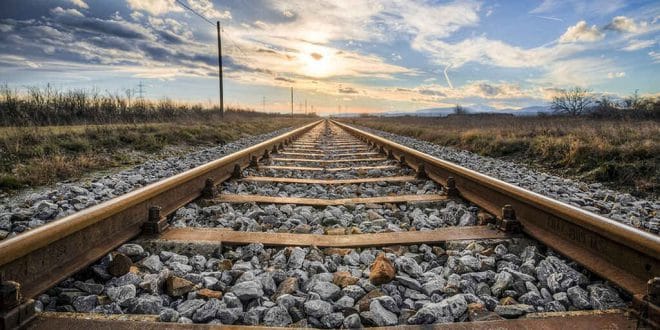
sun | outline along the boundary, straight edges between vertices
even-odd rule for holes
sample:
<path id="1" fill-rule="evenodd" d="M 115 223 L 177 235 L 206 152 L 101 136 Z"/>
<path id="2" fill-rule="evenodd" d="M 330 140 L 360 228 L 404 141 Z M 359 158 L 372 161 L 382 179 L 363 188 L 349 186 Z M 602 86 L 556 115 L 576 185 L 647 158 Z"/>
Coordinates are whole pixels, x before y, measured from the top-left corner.
<path id="1" fill-rule="evenodd" d="M 310 49 L 302 52 L 302 59 L 304 64 L 303 69 L 303 74 L 313 77 L 320 78 L 330 76 L 334 71 L 332 60 L 327 52 L 322 49 Z"/>

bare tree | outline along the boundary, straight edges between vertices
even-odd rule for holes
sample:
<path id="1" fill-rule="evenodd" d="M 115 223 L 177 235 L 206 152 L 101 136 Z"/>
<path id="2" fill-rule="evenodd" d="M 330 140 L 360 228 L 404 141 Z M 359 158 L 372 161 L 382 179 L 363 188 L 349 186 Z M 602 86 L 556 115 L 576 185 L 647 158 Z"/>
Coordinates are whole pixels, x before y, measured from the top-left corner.
<path id="1" fill-rule="evenodd" d="M 457 115 L 464 115 L 468 113 L 467 109 L 466 109 L 462 106 L 458 104 L 457 103 L 454 109 L 454 114 Z"/>
<path id="2" fill-rule="evenodd" d="M 590 90 L 579 87 L 575 87 L 568 90 L 561 90 L 557 96 L 554 96 L 551 107 L 555 113 L 565 114 L 573 116 L 578 116 L 585 113 L 592 104 L 593 102 L 593 97 Z"/>

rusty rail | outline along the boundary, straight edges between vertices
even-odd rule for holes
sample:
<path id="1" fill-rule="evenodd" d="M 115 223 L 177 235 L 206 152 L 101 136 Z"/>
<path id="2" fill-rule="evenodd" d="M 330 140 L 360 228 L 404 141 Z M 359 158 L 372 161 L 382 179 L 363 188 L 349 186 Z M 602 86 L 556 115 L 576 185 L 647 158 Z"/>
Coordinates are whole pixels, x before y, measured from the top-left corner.
<path id="1" fill-rule="evenodd" d="M 208 179 L 219 182 L 230 178 L 235 167 L 246 168 L 253 157 L 261 157 L 264 153 L 283 144 L 287 144 L 322 121 L 317 121 L 258 144 L 161 181 L 152 184 L 85 210 L 52 222 L 11 239 L 0 242 L 0 273 L 4 274 L 4 279 L 20 283 L 23 300 L 32 298 L 103 256 L 121 244 L 138 235 L 149 216 L 150 207 L 160 207 L 160 216 L 168 214 L 200 196 Z"/>
<path id="2" fill-rule="evenodd" d="M 651 234 L 507 183 L 423 153 L 345 124 L 334 121 L 333 122 L 357 137 L 383 148 L 399 160 L 403 159 L 412 168 L 423 171 L 433 180 L 446 186 L 450 176 L 461 196 L 494 214 L 499 214 L 505 205 L 511 205 L 524 232 L 568 257 L 598 275 L 618 285 L 632 295 L 646 295 L 648 280 L 660 276 L 660 237 Z"/>

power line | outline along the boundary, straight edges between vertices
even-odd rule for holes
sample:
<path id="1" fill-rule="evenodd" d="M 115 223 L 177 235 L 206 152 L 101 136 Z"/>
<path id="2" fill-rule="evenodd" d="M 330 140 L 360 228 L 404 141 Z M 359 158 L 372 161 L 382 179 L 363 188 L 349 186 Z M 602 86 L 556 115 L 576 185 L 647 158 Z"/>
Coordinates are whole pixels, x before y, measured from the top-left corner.
<path id="1" fill-rule="evenodd" d="M 198 16 L 203 19 L 210 24 L 215 26 L 217 24 L 208 19 L 203 15 L 199 13 L 181 1 L 179 0 L 174 0 L 178 3 L 185 8 L 189 10 Z"/>

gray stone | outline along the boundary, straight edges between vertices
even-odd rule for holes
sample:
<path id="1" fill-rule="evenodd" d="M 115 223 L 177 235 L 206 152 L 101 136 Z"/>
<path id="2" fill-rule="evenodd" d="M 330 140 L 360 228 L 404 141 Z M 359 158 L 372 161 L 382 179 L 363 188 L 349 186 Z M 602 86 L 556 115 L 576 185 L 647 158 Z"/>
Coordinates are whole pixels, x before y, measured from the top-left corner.
<path id="1" fill-rule="evenodd" d="M 505 289 L 506 290 L 513 282 L 513 276 L 509 273 L 504 271 L 496 274 L 495 277 L 495 283 L 490 287 L 490 291 L 497 297 L 499 297 Z"/>
<path id="2" fill-rule="evenodd" d="M 217 314 L 221 307 L 221 302 L 217 299 L 210 299 L 203 305 L 195 311 L 192 317 L 192 320 L 197 323 L 205 323 L 215 318 Z"/>
<path id="3" fill-rule="evenodd" d="M 132 298 L 136 297 L 136 287 L 131 284 L 127 285 L 107 288 L 106 292 L 108 296 L 111 300 L 120 304 L 126 300 Z"/>
<path id="4" fill-rule="evenodd" d="M 252 308 L 245 313 L 243 317 L 243 322 L 247 325 L 251 325 L 255 326 L 260 324 L 262 322 L 265 311 L 269 309 L 267 308 L 262 306 L 259 306 Z"/>
<path id="5" fill-rule="evenodd" d="M 174 275 L 181 277 L 182 277 L 192 272 L 193 268 L 192 266 L 178 262 L 172 262 L 168 263 L 168 266 Z"/>
<path id="6" fill-rule="evenodd" d="M 261 284 L 255 281 L 245 281 L 247 282 L 242 282 L 235 285 L 229 291 L 233 293 L 243 302 L 260 297 L 264 295 L 264 293 L 261 287 Z"/>
<path id="7" fill-rule="evenodd" d="M 403 286 L 417 291 L 422 291 L 422 287 L 418 281 L 410 277 L 401 275 L 400 276 L 396 276 L 395 279 L 396 280 Z"/>
<path id="8" fill-rule="evenodd" d="M 176 322 L 179 318 L 179 312 L 171 308 L 165 308 L 160 311 L 159 316 L 160 321 L 165 322 Z"/>
<path id="9" fill-rule="evenodd" d="M 157 295 L 144 295 L 139 297 L 131 299 L 127 301 L 129 313 L 138 314 L 159 314 L 163 304 L 163 301 L 161 297 Z"/>
<path id="10" fill-rule="evenodd" d="M 571 304 L 570 300 L 565 292 L 560 292 L 553 295 L 553 299 L 560 302 L 564 307 L 568 308 Z"/>
<path id="11" fill-rule="evenodd" d="M 412 277 L 416 278 L 421 276 L 423 271 L 417 262 L 413 259 L 409 257 L 405 256 L 400 256 L 395 261 L 396 268 L 406 273 Z"/>
<path id="12" fill-rule="evenodd" d="M 321 300 L 311 300 L 304 303 L 304 310 L 307 315 L 313 317 L 319 318 L 327 314 L 331 313 L 333 309 L 331 304 L 325 301 Z"/>
<path id="13" fill-rule="evenodd" d="M 329 329 L 338 328 L 342 325 L 344 318 L 343 314 L 339 312 L 335 313 L 331 313 L 323 316 L 320 320 L 322 324 L 324 327 Z"/>
<path id="14" fill-rule="evenodd" d="M 73 306 L 77 312 L 90 312 L 96 307 L 97 301 L 97 296 L 95 295 L 90 295 L 88 296 L 79 296 L 74 298 L 73 301 Z"/>
<path id="15" fill-rule="evenodd" d="M 382 306 L 383 307 L 390 311 L 394 313 L 399 313 L 400 311 L 396 301 L 390 296 L 380 296 L 382 297 L 377 297 L 372 299 L 372 301 L 378 301 Z"/>
<path id="16" fill-rule="evenodd" d="M 335 302 L 336 304 L 337 305 L 345 308 L 352 307 L 353 307 L 355 303 L 355 299 L 352 298 L 348 296 L 343 296 Z"/>
<path id="17" fill-rule="evenodd" d="M 145 251 L 143 247 L 137 244 L 129 243 L 128 244 L 124 244 L 120 246 L 117 250 L 117 252 L 121 253 L 129 257 L 132 259 L 135 257 L 139 257 L 143 255 Z"/>
<path id="18" fill-rule="evenodd" d="M 226 308 L 222 306 L 221 307 L 217 312 L 216 317 L 224 324 L 233 324 L 242 316 L 243 312 L 242 308 Z"/>
<path id="19" fill-rule="evenodd" d="M 181 317 L 182 316 L 188 318 L 192 317 L 193 313 L 199 308 L 205 304 L 205 301 L 201 299 L 192 299 L 190 300 L 186 300 L 177 306 L 177 310 Z"/>
<path id="20" fill-rule="evenodd" d="M 360 318 L 358 314 L 352 314 L 344 318 L 343 323 L 343 328 L 348 329 L 358 329 L 362 328 L 362 326 Z"/>
<path id="21" fill-rule="evenodd" d="M 428 296 L 432 296 L 434 294 L 441 294 L 446 284 L 445 280 L 441 278 L 437 278 L 439 279 L 432 280 L 427 282 L 422 285 L 422 289 L 421 291 Z"/>
<path id="22" fill-rule="evenodd" d="M 449 307 L 452 316 L 457 319 L 467 311 L 468 304 L 463 294 L 458 294 L 445 299 L 440 303 L 446 303 Z"/>
<path id="23" fill-rule="evenodd" d="M 100 284 L 83 282 L 77 280 L 74 284 L 75 287 L 81 290 L 94 295 L 100 295 L 104 288 L 104 285 Z"/>
<path id="24" fill-rule="evenodd" d="M 381 303 L 377 300 L 373 299 L 370 304 L 370 308 L 369 309 L 371 318 L 369 320 L 378 326 L 392 326 L 398 324 L 398 318 L 396 314 L 390 311 L 381 305 Z"/>
<path id="25" fill-rule="evenodd" d="M 309 290 L 316 293 L 324 300 L 334 300 L 338 299 L 341 293 L 341 289 L 336 285 L 332 283 L 323 281 L 317 281 Z"/>
<path id="26" fill-rule="evenodd" d="M 264 315 L 263 320 L 263 324 L 267 326 L 282 327 L 286 326 L 292 323 L 291 317 L 286 309 L 280 306 L 276 306 L 267 310 Z"/>
<path id="27" fill-rule="evenodd" d="M 297 269 L 301 268 L 306 254 L 305 250 L 299 247 L 294 247 L 291 251 L 288 261 L 288 267 L 290 268 Z"/>
<path id="28" fill-rule="evenodd" d="M 536 306 L 542 306 L 545 302 L 544 298 L 538 293 L 533 291 L 530 291 L 520 296 L 518 299 L 521 303 Z"/>
<path id="29" fill-rule="evenodd" d="M 573 286 L 567 290 L 567 294 L 573 306 L 580 310 L 591 309 L 591 304 L 589 298 L 589 294 L 583 289 L 578 286 Z"/>
<path id="30" fill-rule="evenodd" d="M 157 255 L 152 255 L 146 258 L 145 258 L 141 261 L 141 265 L 148 270 L 153 273 L 157 273 L 161 271 L 163 267 L 163 263 L 160 260 L 159 256 Z"/>
<path id="31" fill-rule="evenodd" d="M 535 310 L 533 306 L 524 304 L 513 304 L 511 305 L 498 305 L 494 311 L 499 315 L 505 318 L 516 318 L 526 314 L 534 312 Z"/>
<path id="32" fill-rule="evenodd" d="M 566 308 L 558 301 L 554 300 L 544 304 L 543 307 L 546 312 L 561 312 L 566 311 Z"/>
<path id="33" fill-rule="evenodd" d="M 296 298 L 289 294 L 284 294 L 276 298 L 276 303 L 284 308 L 288 310 L 288 309 L 295 306 L 297 302 Z"/>
<path id="34" fill-rule="evenodd" d="M 590 305 L 595 309 L 603 310 L 617 308 L 622 308 L 626 307 L 626 304 L 620 297 L 614 289 L 606 285 L 602 284 L 595 284 L 588 286 L 589 295 L 590 299 Z"/>

